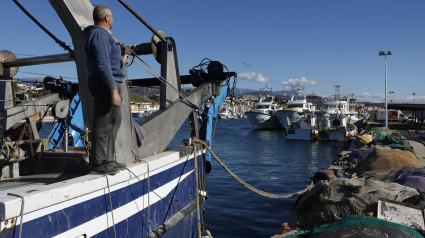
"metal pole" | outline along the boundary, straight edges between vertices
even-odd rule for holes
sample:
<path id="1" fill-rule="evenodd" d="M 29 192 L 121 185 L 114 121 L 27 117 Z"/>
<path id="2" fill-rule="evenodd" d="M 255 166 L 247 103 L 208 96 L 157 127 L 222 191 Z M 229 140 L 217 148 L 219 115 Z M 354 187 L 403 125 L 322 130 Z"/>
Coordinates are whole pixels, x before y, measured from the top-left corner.
<path id="1" fill-rule="evenodd" d="M 28 58 L 23 58 L 12 60 L 7 60 L 3 62 L 3 66 L 6 68 L 14 67 L 29 66 L 44 64 L 55 63 L 65 62 L 72 61 L 74 60 L 71 54 L 67 53 L 63 54 L 51 55 L 32 57 Z"/>
<path id="2" fill-rule="evenodd" d="M 389 128 L 388 121 L 388 112 L 387 95 L 387 67 L 386 56 L 388 55 L 385 55 L 385 127 Z"/>

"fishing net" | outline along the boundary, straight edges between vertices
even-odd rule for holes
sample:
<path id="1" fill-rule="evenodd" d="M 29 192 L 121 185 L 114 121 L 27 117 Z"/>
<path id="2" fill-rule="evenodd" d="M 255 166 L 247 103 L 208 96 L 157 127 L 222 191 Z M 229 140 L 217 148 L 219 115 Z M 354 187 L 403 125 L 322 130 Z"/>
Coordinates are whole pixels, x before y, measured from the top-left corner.
<path id="1" fill-rule="evenodd" d="M 343 218 L 348 215 L 372 212 L 376 213 L 377 207 L 377 201 L 382 198 L 398 201 L 402 201 L 419 194 L 418 190 L 395 183 L 389 183 L 361 178 L 351 179 L 340 178 L 329 181 L 321 181 L 310 191 L 299 196 L 292 212 L 288 218 L 288 225 L 292 228 L 299 228 L 305 230 L 311 230 L 313 227 L 324 224 L 329 224 Z"/>
<path id="2" fill-rule="evenodd" d="M 409 151 L 399 150 L 382 147 L 380 148 L 376 148 L 376 151 L 368 154 L 366 158 L 358 162 L 356 169 L 359 172 L 366 172 L 367 175 L 371 175 L 382 172 L 401 169 L 405 167 L 414 168 L 423 168 L 422 164 L 421 164 L 413 153 Z"/>
<path id="3" fill-rule="evenodd" d="M 324 238 L 333 237 L 348 237 L 352 238 L 357 237 L 368 238 L 381 237 L 404 238 L 408 238 L 423 237 L 420 233 L 413 229 L 406 226 L 372 217 L 359 215 L 349 215 L 342 219 L 331 224 L 327 224 L 316 227 L 311 231 L 307 233 L 297 233 L 287 237 L 287 238 L 306 237 Z"/>
<path id="4" fill-rule="evenodd" d="M 356 148 L 361 148 L 365 146 L 371 142 L 372 142 L 373 138 L 374 137 L 370 134 L 361 134 L 363 135 L 358 135 L 353 141 L 353 143 Z"/>
<path id="5" fill-rule="evenodd" d="M 425 192 L 425 169 L 423 168 L 403 168 L 396 173 L 396 178 L 394 182 L 413 188 L 420 190 L 424 192 Z"/>
<path id="6" fill-rule="evenodd" d="M 370 129 L 373 135 L 373 139 L 371 143 L 375 145 L 378 145 L 393 148 L 399 149 L 410 150 L 411 146 L 407 141 L 401 134 L 394 132 L 393 132 L 387 128 L 383 127 L 376 127 Z"/>

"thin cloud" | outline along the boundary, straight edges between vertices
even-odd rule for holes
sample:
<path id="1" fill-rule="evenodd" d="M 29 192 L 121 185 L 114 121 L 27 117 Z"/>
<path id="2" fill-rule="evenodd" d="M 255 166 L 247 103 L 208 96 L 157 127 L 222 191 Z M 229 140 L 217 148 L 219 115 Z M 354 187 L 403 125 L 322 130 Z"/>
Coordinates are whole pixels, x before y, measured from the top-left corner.
<path id="1" fill-rule="evenodd" d="M 302 77 L 300 78 L 290 79 L 287 81 L 282 81 L 282 85 L 285 86 L 285 90 L 291 90 L 293 85 L 294 86 L 297 85 L 297 84 L 301 86 L 315 85 L 316 83 L 316 81 L 307 80 L 306 77 Z"/>
<path id="2" fill-rule="evenodd" d="M 238 75 L 238 78 L 241 79 L 246 80 L 250 80 L 256 82 L 264 83 L 268 81 L 269 80 L 268 78 L 263 76 L 261 73 L 251 72 L 249 73 L 243 73 Z"/>
<path id="3" fill-rule="evenodd" d="M 424 103 L 425 101 L 425 96 L 418 96 L 416 95 L 414 99 L 413 96 L 408 96 L 406 97 L 395 94 L 394 95 L 390 94 L 387 94 L 387 102 L 390 103 L 413 103 L 413 99 L 416 103 Z M 382 93 L 374 93 L 364 92 L 360 94 L 355 97 L 359 100 L 357 101 L 367 102 L 380 103 L 384 103 L 385 97 L 386 96 Z"/>

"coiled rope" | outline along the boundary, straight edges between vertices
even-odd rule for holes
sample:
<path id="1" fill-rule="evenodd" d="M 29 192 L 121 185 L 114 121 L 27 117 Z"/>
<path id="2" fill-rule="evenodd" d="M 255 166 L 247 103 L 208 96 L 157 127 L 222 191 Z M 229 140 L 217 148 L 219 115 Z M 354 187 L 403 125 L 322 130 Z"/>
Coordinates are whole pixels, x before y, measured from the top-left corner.
<path id="1" fill-rule="evenodd" d="M 298 192 L 289 194 L 274 194 L 263 191 L 256 188 L 252 186 L 240 178 L 229 169 L 214 153 L 204 141 L 196 139 L 192 139 L 192 143 L 198 143 L 204 145 L 205 147 L 211 154 L 222 167 L 237 181 L 245 187 L 254 192 L 262 196 L 270 198 L 280 199 L 287 198 L 291 197 L 295 195 L 299 195 L 306 192 L 310 190 L 314 187 L 313 183 L 312 183 L 304 189 Z"/>

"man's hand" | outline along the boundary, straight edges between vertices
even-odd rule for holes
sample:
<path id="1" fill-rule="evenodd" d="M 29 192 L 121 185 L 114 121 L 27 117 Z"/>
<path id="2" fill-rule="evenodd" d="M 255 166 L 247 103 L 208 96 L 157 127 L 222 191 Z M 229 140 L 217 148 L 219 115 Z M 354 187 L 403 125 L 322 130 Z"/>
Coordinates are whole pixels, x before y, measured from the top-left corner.
<path id="1" fill-rule="evenodd" d="M 112 90 L 111 95 L 112 93 L 112 104 L 115 108 L 116 107 L 120 106 L 121 102 L 121 98 L 119 94 L 117 89 L 113 89 L 115 90 Z"/>
<path id="2" fill-rule="evenodd" d="M 126 63 L 124 64 L 128 64 L 129 60 L 129 55 L 128 54 L 124 54 L 122 59 L 124 59 L 122 60 Z"/>

